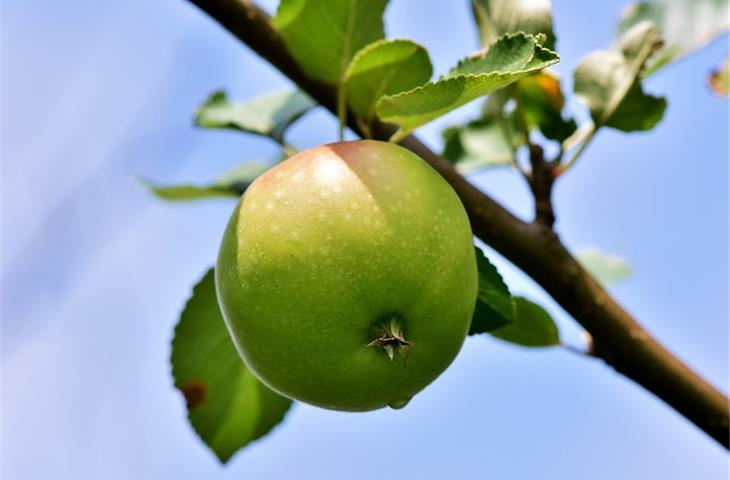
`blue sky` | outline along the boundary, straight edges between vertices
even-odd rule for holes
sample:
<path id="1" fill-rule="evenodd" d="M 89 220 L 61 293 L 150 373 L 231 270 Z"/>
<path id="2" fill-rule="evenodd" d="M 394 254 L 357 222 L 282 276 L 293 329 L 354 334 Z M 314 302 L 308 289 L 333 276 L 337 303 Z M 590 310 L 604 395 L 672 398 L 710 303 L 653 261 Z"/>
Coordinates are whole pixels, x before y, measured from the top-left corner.
<path id="1" fill-rule="evenodd" d="M 109 2 L 5 0 L 2 5 L 2 353 L 2 471 L 7 479 L 250 478 L 370 478 L 383 463 L 404 478 L 612 478 L 726 479 L 728 454 L 661 402 L 601 364 L 558 349 L 526 351 L 489 338 L 470 338 L 453 366 L 404 410 L 345 415 L 298 404 L 278 429 L 221 467 L 188 427 L 182 399 L 172 387 L 168 362 L 171 329 L 192 285 L 212 263 L 232 202 L 223 201 L 176 206 L 155 201 L 133 182 L 134 174 L 169 182 L 210 180 L 243 161 L 274 158 L 277 149 L 264 139 L 192 129 L 190 112 L 212 90 L 222 86 L 239 99 L 291 86 L 288 81 L 183 0 Z M 725 392 L 728 387 L 728 103 L 709 94 L 705 76 L 729 50 L 726 39 L 651 78 L 647 90 L 669 96 L 670 106 L 659 128 L 648 134 L 601 133 L 579 164 L 557 187 L 558 230 L 570 247 L 596 247 L 629 258 L 636 275 L 612 291 L 660 339 Z M 393 0 L 386 15 L 388 35 L 416 39 L 428 48 L 439 73 L 476 46 L 466 2 L 419 0 Z M 556 69 L 569 84 L 572 69 L 583 53 L 609 45 L 623 1 L 591 2 L 591 7 L 555 0 L 555 13 L 561 62 Z M 524 216 L 532 207 L 521 178 L 507 171 L 480 173 L 471 179 Z M 493 254 L 513 290 L 544 301 L 569 341 L 578 342 L 579 329 L 535 284 Z M 324 111 L 315 111 L 291 131 L 291 142 L 301 149 L 335 139 L 335 122 Z M 422 129 L 422 138 L 437 148 L 440 128 L 474 113 L 470 106 Z"/>

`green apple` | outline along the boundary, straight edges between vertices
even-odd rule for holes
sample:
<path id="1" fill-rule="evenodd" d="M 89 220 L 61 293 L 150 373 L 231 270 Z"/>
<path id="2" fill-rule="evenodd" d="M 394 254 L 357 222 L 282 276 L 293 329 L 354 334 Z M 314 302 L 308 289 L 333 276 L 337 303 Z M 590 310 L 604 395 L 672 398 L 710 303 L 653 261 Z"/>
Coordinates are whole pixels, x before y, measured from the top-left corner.
<path id="1" fill-rule="evenodd" d="M 397 409 L 441 374 L 458 354 L 469 328 L 477 296 L 477 270 L 472 235 L 467 215 L 457 195 L 438 173 L 412 152 L 388 142 L 356 141 L 326 145 L 301 152 L 259 177 L 243 195 L 225 231 L 216 267 L 217 292 L 227 326 L 245 363 L 262 382 L 281 394 L 306 403 L 337 410 L 366 411 L 389 405 Z"/>

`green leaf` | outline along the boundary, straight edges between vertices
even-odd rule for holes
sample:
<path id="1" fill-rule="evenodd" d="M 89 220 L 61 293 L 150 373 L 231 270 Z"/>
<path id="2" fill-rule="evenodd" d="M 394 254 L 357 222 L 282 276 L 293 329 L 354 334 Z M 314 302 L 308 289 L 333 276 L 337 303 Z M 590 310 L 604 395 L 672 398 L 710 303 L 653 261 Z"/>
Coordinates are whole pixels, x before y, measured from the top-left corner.
<path id="1" fill-rule="evenodd" d="M 273 20 L 274 25 L 281 33 L 290 52 L 307 75 L 314 79 L 335 85 L 342 81 L 346 69 L 356 52 L 374 41 L 384 37 L 384 28 L 382 18 L 388 0 L 281 0 L 276 16 Z"/>
<path id="2" fill-rule="evenodd" d="M 701 48 L 714 39 L 730 30 L 730 17 L 728 13 L 730 6 L 729 0 L 653 0 L 633 4 L 625 10 L 618 28 L 618 37 L 622 36 L 635 25 L 643 21 L 650 21 L 657 25 L 665 42 L 665 47 L 657 57 L 652 59 L 645 74 L 649 74 L 670 62 Z"/>
<path id="3" fill-rule="evenodd" d="M 596 249 L 591 248 L 579 251 L 576 255 L 577 259 L 598 281 L 605 285 L 614 284 L 631 276 L 631 268 L 623 258 L 613 255 L 606 254 Z"/>
<path id="4" fill-rule="evenodd" d="M 730 95 L 730 56 L 728 56 L 720 67 L 712 71 L 709 77 L 709 83 L 712 90 L 719 96 L 726 96 Z"/>
<path id="5" fill-rule="evenodd" d="M 638 131 L 648 131 L 655 127 L 661 120 L 667 107 L 667 102 L 665 98 L 646 94 L 643 90 L 638 80 L 631 86 L 624 99 L 619 105 L 605 125 L 625 132 Z"/>
<path id="6" fill-rule="evenodd" d="M 224 91 L 216 91 L 209 96 L 197 110 L 195 114 L 196 125 L 206 128 L 214 128 L 231 129 L 271 137 L 281 143 L 285 130 L 294 122 L 316 105 L 307 95 L 298 91 L 288 91 L 265 94 L 244 102 L 230 102 Z"/>
<path id="7" fill-rule="evenodd" d="M 345 82 L 348 102 L 354 113 L 362 117 L 369 122 L 375 117 L 375 105 L 380 96 L 393 94 L 408 90 L 428 82 L 432 74 L 432 67 L 428 53 L 423 47 L 409 40 L 379 40 L 367 46 L 358 52 L 352 60 L 345 74 Z"/>
<path id="8" fill-rule="evenodd" d="M 519 33 L 504 36 L 491 46 L 484 56 L 465 59 L 445 76 L 438 80 L 401 93 L 382 97 L 377 106 L 377 113 L 381 120 L 398 125 L 404 134 L 469 102 L 500 89 L 536 71 L 558 62 L 559 58 L 556 53 L 542 47 L 533 36 Z"/>
<path id="9" fill-rule="evenodd" d="M 451 127 L 443 131 L 443 136 L 445 143 L 443 156 L 454 164 L 461 173 L 467 173 L 481 169 L 512 164 L 512 148 L 508 140 L 507 133 L 502 129 L 510 127 L 500 126 L 499 121 L 489 116 L 484 118 L 472 121 L 464 125 Z M 516 129 L 510 129 L 510 135 L 515 136 Z M 513 140 L 519 145 L 520 138 Z"/>
<path id="10" fill-rule="evenodd" d="M 171 201 L 185 201 L 216 198 L 238 198 L 258 176 L 270 168 L 268 165 L 255 162 L 250 162 L 238 167 L 210 185 L 172 185 L 168 186 L 156 184 L 144 179 L 138 179 L 139 183 L 160 199 Z"/>
<path id="11" fill-rule="evenodd" d="M 213 185 L 207 186 L 201 186 L 185 184 L 181 185 L 171 185 L 165 186 L 151 183 L 150 181 L 143 179 L 138 179 L 139 183 L 160 199 L 168 201 L 186 201 L 217 198 L 238 198 L 242 193 L 231 187 L 221 187 Z"/>
<path id="12" fill-rule="evenodd" d="M 547 139 L 562 141 L 569 137 L 576 130 L 577 125 L 574 119 L 564 119 L 562 113 L 565 102 L 559 79 L 555 73 L 544 70 L 518 81 L 518 92 L 522 97 L 522 102 L 527 122 L 531 128 L 540 130 Z"/>
<path id="13" fill-rule="evenodd" d="M 509 290 L 495 266 L 490 263 L 481 249 L 475 247 L 479 277 L 478 297 L 474 314 L 469 331 L 469 335 L 493 331 L 511 323 L 514 316 L 514 308 Z"/>
<path id="14" fill-rule="evenodd" d="M 513 297 L 515 309 L 514 322 L 497 330 L 490 332 L 490 334 L 502 340 L 528 347 L 546 347 L 560 344 L 559 332 L 555 323 L 549 314 L 540 306 L 523 297 Z"/>
<path id="15" fill-rule="evenodd" d="M 653 24 L 646 22 L 637 25 L 625 33 L 619 46 L 621 50 L 604 50 L 592 52 L 582 59 L 576 69 L 574 83 L 575 93 L 588 107 L 596 127 L 607 126 L 624 131 L 648 130 L 652 128 L 661 120 L 667 105 L 666 99 L 644 94 L 639 78 L 647 60 L 662 43 Z"/>
<path id="16" fill-rule="evenodd" d="M 555 35 L 553 30 L 552 7 L 550 0 L 473 0 L 472 4 L 474 16 L 478 26 L 483 45 L 489 45 L 502 35 L 506 33 L 512 33 L 521 31 L 533 35 L 542 34 L 546 35 L 545 47 L 554 49 L 555 43 Z"/>
<path id="17" fill-rule="evenodd" d="M 266 434 L 281 421 L 291 406 L 292 401 L 277 394 L 261 383 L 246 367 L 236 351 L 220 312 L 216 296 L 213 270 L 211 269 L 194 288 L 193 293 L 182 313 L 172 341 L 172 372 L 176 388 L 184 395 L 188 410 L 188 417 L 195 431 L 223 463 L 241 448 Z"/>

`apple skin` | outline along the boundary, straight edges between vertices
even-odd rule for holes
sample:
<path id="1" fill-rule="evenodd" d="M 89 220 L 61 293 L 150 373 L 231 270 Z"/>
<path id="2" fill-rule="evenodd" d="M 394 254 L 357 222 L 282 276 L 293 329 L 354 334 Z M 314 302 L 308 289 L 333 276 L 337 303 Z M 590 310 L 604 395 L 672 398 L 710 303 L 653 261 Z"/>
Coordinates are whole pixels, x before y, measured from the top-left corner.
<path id="1" fill-rule="evenodd" d="M 460 350 L 469 328 L 477 296 L 477 271 L 472 234 L 466 213 L 454 190 L 426 162 L 408 150 L 390 143 L 366 140 L 325 145 L 299 153 L 263 174 L 249 187 L 238 204 L 225 231 L 216 267 L 217 296 L 232 338 L 245 363 L 261 381 L 284 396 L 324 408 L 349 411 L 367 411 L 390 405 L 399 409 L 447 368 Z M 409 343 L 406 355 L 390 358 L 384 347 L 372 345 L 393 318 Z"/>

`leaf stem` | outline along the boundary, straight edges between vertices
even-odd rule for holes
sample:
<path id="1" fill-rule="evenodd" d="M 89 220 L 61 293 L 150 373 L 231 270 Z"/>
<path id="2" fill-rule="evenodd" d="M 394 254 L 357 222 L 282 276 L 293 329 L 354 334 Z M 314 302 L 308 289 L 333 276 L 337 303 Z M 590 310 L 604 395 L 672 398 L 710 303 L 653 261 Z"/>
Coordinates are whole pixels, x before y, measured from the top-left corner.
<path id="1" fill-rule="evenodd" d="M 515 111 L 519 126 L 525 139 L 525 144 L 530 145 L 530 129 L 527 120 L 521 93 L 519 89 L 518 82 L 509 85 L 511 97 L 515 100 Z"/>
<path id="2" fill-rule="evenodd" d="M 344 141 L 344 132 L 347 120 L 346 97 L 346 91 L 345 87 L 344 82 L 340 82 L 337 88 L 337 115 L 339 123 L 339 128 L 338 135 L 339 141 Z"/>
<path id="3" fill-rule="evenodd" d="M 517 160 L 517 147 L 513 140 L 513 133 L 507 121 L 504 117 L 502 107 L 500 106 L 499 110 L 496 114 L 497 122 L 507 145 L 510 151 L 510 159 L 513 166 L 526 180 L 527 178 L 527 172 L 522 167 Z"/>
<path id="4" fill-rule="evenodd" d="M 366 139 L 373 139 L 372 130 L 370 124 L 361 117 L 357 116 L 355 120 L 358 126 L 362 132 L 362 137 Z"/>
<path id="5" fill-rule="evenodd" d="M 289 158 L 297 154 L 298 150 L 290 145 L 282 141 L 281 146 L 284 154 Z"/>
<path id="6" fill-rule="evenodd" d="M 298 153 L 298 150 L 291 145 L 287 143 L 282 134 L 276 134 L 270 136 L 281 148 L 284 155 L 288 158 Z"/>
<path id="7" fill-rule="evenodd" d="M 388 142 L 395 143 L 400 143 L 403 139 L 409 135 L 409 132 L 401 128 L 399 128 L 388 138 Z"/>
<path id="8" fill-rule="evenodd" d="M 580 145 L 576 148 L 568 161 L 557 166 L 554 170 L 554 175 L 556 178 L 563 174 L 573 166 L 574 166 L 577 161 L 583 153 L 597 132 L 598 128 L 595 124 L 591 123 L 580 141 L 581 141 Z"/>

